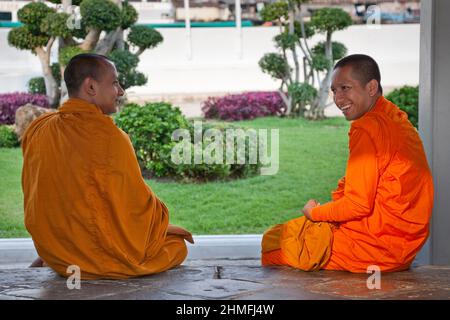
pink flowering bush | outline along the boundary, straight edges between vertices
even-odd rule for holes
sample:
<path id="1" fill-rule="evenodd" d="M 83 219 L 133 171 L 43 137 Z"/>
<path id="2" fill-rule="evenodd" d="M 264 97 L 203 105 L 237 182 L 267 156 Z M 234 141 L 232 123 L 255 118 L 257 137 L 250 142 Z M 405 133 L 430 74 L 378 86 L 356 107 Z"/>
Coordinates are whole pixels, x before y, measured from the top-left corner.
<path id="1" fill-rule="evenodd" d="M 278 116 L 284 114 L 285 110 L 284 104 L 280 96 L 277 92 L 246 92 L 248 93 L 228 95 L 223 97 L 210 97 L 203 103 L 202 110 L 206 119 L 217 119 L 233 121 L 252 119 L 259 117 L 270 116 Z"/>
<path id="2" fill-rule="evenodd" d="M 49 108 L 49 104 L 47 96 L 41 94 L 37 94 L 23 93 L 16 92 L 14 93 L 0 94 L 0 124 L 13 124 L 15 120 L 15 116 L 16 110 L 20 107 L 29 103 L 37 106 Z"/>

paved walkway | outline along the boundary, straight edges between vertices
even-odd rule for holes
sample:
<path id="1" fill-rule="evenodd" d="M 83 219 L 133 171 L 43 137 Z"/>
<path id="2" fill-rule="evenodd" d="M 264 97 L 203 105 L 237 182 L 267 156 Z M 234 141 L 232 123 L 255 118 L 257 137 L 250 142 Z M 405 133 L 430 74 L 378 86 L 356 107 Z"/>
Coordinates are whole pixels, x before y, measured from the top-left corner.
<path id="1" fill-rule="evenodd" d="M 233 300 L 251 300 L 335 299 L 450 299 L 450 267 L 423 266 L 414 268 L 405 272 L 381 274 L 381 289 L 368 289 L 367 284 L 368 274 L 355 274 L 334 271 L 304 272 L 284 267 L 261 267 L 258 259 L 223 260 L 187 260 L 184 265 L 157 275 L 125 280 L 81 281 L 81 289 L 68 290 L 66 280 L 47 268 L 27 268 L 21 265 L 0 268 L 0 299 L 103 299 L 184 300 L 218 300 L 222 299 Z"/>

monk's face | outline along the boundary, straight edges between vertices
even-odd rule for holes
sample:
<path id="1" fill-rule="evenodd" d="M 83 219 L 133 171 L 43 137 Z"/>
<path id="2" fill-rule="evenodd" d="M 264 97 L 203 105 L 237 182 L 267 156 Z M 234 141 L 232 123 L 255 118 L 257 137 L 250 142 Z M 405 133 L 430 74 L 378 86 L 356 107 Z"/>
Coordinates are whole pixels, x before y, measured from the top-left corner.
<path id="1" fill-rule="evenodd" d="M 100 79 L 95 83 L 96 89 L 96 93 L 93 99 L 95 104 L 101 109 L 104 114 L 111 114 L 117 112 L 119 103 L 119 98 L 124 95 L 124 91 L 121 87 L 118 80 L 118 75 L 115 66 L 109 62 L 105 62 Z"/>
<path id="2" fill-rule="evenodd" d="M 365 85 L 355 78 L 351 66 L 344 66 L 333 71 L 331 89 L 336 106 L 342 111 L 346 119 L 350 121 L 355 120 L 361 117 L 373 107 L 378 97 L 378 86 L 376 80 L 372 80 Z"/>

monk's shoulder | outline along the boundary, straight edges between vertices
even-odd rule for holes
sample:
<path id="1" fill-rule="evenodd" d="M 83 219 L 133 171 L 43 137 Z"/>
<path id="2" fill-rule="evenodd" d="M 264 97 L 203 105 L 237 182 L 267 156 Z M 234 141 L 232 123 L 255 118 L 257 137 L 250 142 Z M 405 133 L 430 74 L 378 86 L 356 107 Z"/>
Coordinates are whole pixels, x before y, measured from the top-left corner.
<path id="1" fill-rule="evenodd" d="M 350 130 L 350 133 L 363 132 L 367 134 L 371 138 L 375 140 L 380 135 L 383 130 L 383 125 L 381 119 L 375 114 L 369 113 L 358 119 L 352 122 Z"/>
<path id="2" fill-rule="evenodd" d="M 129 136 L 122 129 L 117 126 L 111 118 L 104 116 L 103 121 L 103 125 L 100 129 L 102 130 L 104 135 L 112 145 L 115 148 L 124 149 L 130 149 L 131 143 Z"/>
<path id="3" fill-rule="evenodd" d="M 30 141 L 35 135 L 35 133 L 47 123 L 53 119 L 57 116 L 57 112 L 50 112 L 41 115 L 35 119 L 31 121 L 31 122 L 26 129 L 25 129 L 21 139 L 22 141 L 22 147 L 26 146 L 28 141 Z"/>

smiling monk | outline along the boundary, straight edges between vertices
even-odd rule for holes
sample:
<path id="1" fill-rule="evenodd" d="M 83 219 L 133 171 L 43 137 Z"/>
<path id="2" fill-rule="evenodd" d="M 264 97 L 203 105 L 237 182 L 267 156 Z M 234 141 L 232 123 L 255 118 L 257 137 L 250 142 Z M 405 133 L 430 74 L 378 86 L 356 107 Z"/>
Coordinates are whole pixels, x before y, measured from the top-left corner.
<path id="1" fill-rule="evenodd" d="M 127 135 L 115 125 L 109 115 L 117 111 L 118 101 L 124 92 L 119 83 L 116 69 L 113 63 L 103 56 L 94 54 L 82 54 L 73 57 L 65 69 L 64 78 L 70 98 L 56 112 L 44 115 L 35 120 L 25 132 L 22 142 L 24 160 L 22 178 L 24 197 L 25 223 L 40 257 L 31 266 L 47 265 L 63 276 L 71 276 L 66 271 L 69 266 L 75 265 L 80 268 L 82 279 L 110 278 L 126 278 L 161 272 L 181 264 L 187 255 L 185 240 L 193 243 L 191 234 L 182 228 L 169 224 L 168 209 L 143 180 L 133 147 Z"/>
<path id="2" fill-rule="evenodd" d="M 407 114 L 382 96 L 382 90 L 378 65 L 371 57 L 357 54 L 345 57 L 336 64 L 334 68 L 331 87 L 336 105 L 341 109 L 346 119 L 352 121 L 349 133 L 349 155 L 345 176 L 339 180 L 337 189 L 332 192 L 332 201 L 322 205 L 315 200 L 309 200 L 303 209 L 304 217 L 298 218 L 272 228 L 265 233 L 262 244 L 262 265 L 287 265 L 306 270 L 326 269 L 331 270 L 345 270 L 353 272 L 366 272 L 368 267 L 372 265 L 378 266 L 381 271 L 398 271 L 408 269 L 416 255 L 427 239 L 433 203 L 433 182 L 420 137 L 417 131 L 408 120 Z"/>

